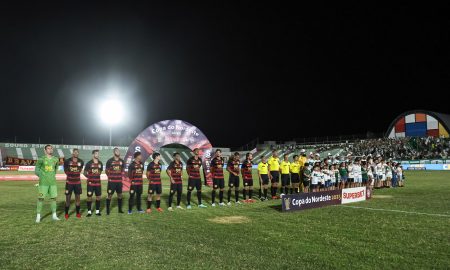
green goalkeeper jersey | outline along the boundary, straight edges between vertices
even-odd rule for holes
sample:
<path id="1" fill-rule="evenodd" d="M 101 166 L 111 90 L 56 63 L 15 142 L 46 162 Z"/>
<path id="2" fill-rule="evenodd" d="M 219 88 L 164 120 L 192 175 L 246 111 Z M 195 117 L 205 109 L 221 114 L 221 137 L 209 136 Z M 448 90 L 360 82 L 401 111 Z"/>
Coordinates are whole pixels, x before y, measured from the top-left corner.
<path id="1" fill-rule="evenodd" d="M 39 158 L 36 164 L 35 169 L 35 173 L 39 178 L 39 184 L 42 185 L 47 186 L 52 185 L 56 185 L 56 173 L 58 169 L 59 165 L 59 159 L 53 156 L 49 158 L 45 154 L 43 157 Z"/>

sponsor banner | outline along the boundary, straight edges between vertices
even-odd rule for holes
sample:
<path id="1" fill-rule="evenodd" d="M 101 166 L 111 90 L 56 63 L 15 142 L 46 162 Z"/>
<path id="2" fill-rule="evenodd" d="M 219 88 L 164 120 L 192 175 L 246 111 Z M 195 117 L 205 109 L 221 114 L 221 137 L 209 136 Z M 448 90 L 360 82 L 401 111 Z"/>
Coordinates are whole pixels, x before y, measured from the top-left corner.
<path id="1" fill-rule="evenodd" d="M 366 193 L 367 188 L 365 187 L 357 187 L 353 188 L 347 188 L 342 190 L 342 204 L 344 204 L 362 201 L 366 200 Z"/>
<path id="2" fill-rule="evenodd" d="M 403 169 L 406 170 L 449 170 L 450 164 L 446 163 L 448 164 L 402 164 Z"/>
<path id="3" fill-rule="evenodd" d="M 18 169 L 18 171 L 33 171 L 35 170 L 35 166 L 19 166 Z"/>
<path id="4" fill-rule="evenodd" d="M 8 166 L 0 167 L 0 171 L 18 171 L 19 167 L 20 166 L 13 165 L 12 166 Z"/>
<path id="5" fill-rule="evenodd" d="M 421 163 L 420 160 L 412 160 L 408 161 L 402 161 L 402 164 L 404 162 L 410 164 L 420 164 Z"/>
<path id="6" fill-rule="evenodd" d="M 422 160 L 403 160 L 399 162 L 403 165 L 404 164 L 449 164 L 450 162 L 450 160 L 442 159 L 437 159 L 431 160 L 426 159 Z"/>
<path id="7" fill-rule="evenodd" d="M 38 180 L 38 177 L 36 175 L 30 174 L 12 175 L 4 174 L 0 174 L 0 181 L 32 181 Z M 67 176 L 64 174 L 57 174 L 56 176 L 56 180 L 61 181 L 66 181 Z M 107 177 L 106 174 L 102 174 L 101 176 L 101 180 L 103 181 L 107 181 Z M 87 179 L 83 176 L 81 176 L 82 181 Z"/>
<path id="8" fill-rule="evenodd" d="M 77 148 L 81 150 L 112 150 L 117 146 L 107 146 L 85 145 L 66 145 L 52 144 L 52 146 L 56 149 L 72 149 Z M 22 143 L 0 143 L 0 147 L 5 148 L 44 148 L 46 144 L 42 144 Z M 122 146 L 117 147 L 121 150 L 126 150 L 129 148 L 124 146 Z"/>
<path id="9" fill-rule="evenodd" d="M 35 166 L 37 162 L 37 160 L 28 159 L 24 159 L 13 157 L 7 157 L 6 160 L 6 165 L 10 165 L 29 166 Z M 64 163 L 64 159 L 65 158 L 61 157 L 59 159 L 59 164 L 63 164 Z"/>
<path id="10" fill-rule="evenodd" d="M 200 156 L 202 159 L 202 165 L 204 178 L 206 185 L 212 185 L 212 177 L 210 169 L 210 161 L 212 158 L 212 146 L 205 134 L 196 127 L 191 124 L 181 120 L 164 120 L 150 126 L 141 132 L 134 140 L 128 148 L 127 152 L 124 159 L 126 164 L 125 166 L 127 171 L 129 165 L 132 161 L 133 154 L 138 151 L 142 153 L 142 160 L 147 160 L 154 151 L 159 151 L 163 146 L 174 143 L 183 145 L 192 150 L 196 148 L 200 149 Z M 123 187 L 123 191 L 128 191 L 130 186 L 130 182 L 128 178 L 124 176 Z"/>
<path id="11" fill-rule="evenodd" d="M 410 170 L 426 170 L 426 168 L 424 167 L 418 167 L 412 166 L 405 169 Z"/>
<path id="12" fill-rule="evenodd" d="M 285 212 L 293 211 L 302 210 L 321 207 L 331 205 L 337 205 L 341 203 L 341 190 L 333 190 L 329 191 L 318 192 L 308 193 L 304 193 L 284 195 L 281 199 L 282 203 L 282 211 Z"/>
<path id="13" fill-rule="evenodd" d="M 410 164 L 406 166 L 402 166 L 405 168 L 403 169 L 410 170 L 426 170 L 425 164 Z"/>
<path id="14" fill-rule="evenodd" d="M 29 166 L 33 166 L 35 165 L 37 161 L 36 160 L 28 159 L 24 159 L 12 157 L 7 157 L 6 160 L 6 164 L 9 165 Z"/>

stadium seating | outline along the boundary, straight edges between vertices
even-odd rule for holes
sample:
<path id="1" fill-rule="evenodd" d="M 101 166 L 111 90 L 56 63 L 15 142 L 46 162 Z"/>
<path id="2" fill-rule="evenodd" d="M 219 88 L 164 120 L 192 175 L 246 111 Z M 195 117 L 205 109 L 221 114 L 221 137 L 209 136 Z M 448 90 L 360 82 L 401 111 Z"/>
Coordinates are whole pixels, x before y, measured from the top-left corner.
<path id="1" fill-rule="evenodd" d="M 444 159 L 448 158 L 450 151 L 450 139 L 428 138 L 412 138 L 390 139 L 386 138 L 380 139 L 361 140 L 350 142 L 329 144 L 299 145 L 292 144 L 286 145 L 279 144 L 275 145 L 271 144 L 264 144 L 256 146 L 257 152 L 253 151 L 253 163 L 256 164 L 260 162 L 263 157 L 269 158 L 273 149 L 277 149 L 281 159 L 285 153 L 289 155 L 289 160 L 292 160 L 294 154 L 300 154 L 300 149 L 305 149 L 306 153 L 319 153 L 322 158 L 330 154 L 334 156 L 339 155 L 346 155 L 351 152 L 353 156 L 359 156 L 371 154 L 375 155 L 379 154 L 387 158 L 403 160 L 431 158 L 438 159 Z M 13 157 L 36 160 L 40 156 L 44 155 L 44 149 L 36 147 L 32 144 L 19 144 L 12 147 L 2 147 L 0 154 L 4 161 L 7 157 Z M 190 149 L 170 145 L 159 150 L 163 166 L 169 164 L 172 159 L 172 154 L 179 151 L 183 164 L 192 155 Z M 80 153 L 79 157 L 86 161 L 91 159 L 91 153 L 93 149 L 99 149 L 100 153 L 100 160 L 105 163 L 112 155 L 112 151 L 110 147 L 100 146 L 79 146 Z M 54 152 L 54 156 L 67 158 L 71 156 L 72 149 L 68 146 L 56 145 Z M 227 148 L 221 148 L 226 161 L 234 152 Z M 241 158 L 241 163 L 245 158 L 245 154 L 249 151 L 239 151 Z M 128 147 L 119 147 L 123 157 Z"/>
<path id="2" fill-rule="evenodd" d="M 25 159 L 37 160 L 40 156 L 44 155 L 44 148 L 24 147 L 5 147 L 2 152 L 3 159 L 6 159 L 6 157 L 15 157 Z M 182 161 L 185 163 L 191 154 L 189 149 L 185 148 L 164 148 L 160 151 L 162 159 L 161 159 L 163 164 L 168 164 L 172 158 L 172 154 L 175 152 L 180 152 Z M 69 148 L 55 147 L 54 152 L 55 157 L 62 157 L 67 158 L 71 156 L 72 149 Z M 105 163 L 112 155 L 112 150 L 99 147 L 100 160 Z M 82 149 L 83 147 L 79 149 L 79 157 L 86 162 L 92 158 L 92 150 Z M 124 156 L 126 151 L 126 147 L 121 147 L 122 158 Z"/>

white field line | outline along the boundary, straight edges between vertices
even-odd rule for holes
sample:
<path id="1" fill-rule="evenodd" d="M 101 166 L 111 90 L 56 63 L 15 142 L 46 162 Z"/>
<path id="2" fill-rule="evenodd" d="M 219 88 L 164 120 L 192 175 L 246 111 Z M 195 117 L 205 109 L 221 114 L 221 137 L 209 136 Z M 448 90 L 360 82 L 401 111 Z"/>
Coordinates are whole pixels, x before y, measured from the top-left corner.
<path id="1" fill-rule="evenodd" d="M 438 214 L 419 212 L 411 211 L 407 211 L 390 209 L 374 208 L 364 207 L 345 205 L 335 205 L 337 206 L 349 208 L 360 209 L 375 211 L 395 212 L 400 213 L 411 214 L 422 215 L 433 216 L 446 217 L 450 217 L 450 215 L 446 214 Z"/>

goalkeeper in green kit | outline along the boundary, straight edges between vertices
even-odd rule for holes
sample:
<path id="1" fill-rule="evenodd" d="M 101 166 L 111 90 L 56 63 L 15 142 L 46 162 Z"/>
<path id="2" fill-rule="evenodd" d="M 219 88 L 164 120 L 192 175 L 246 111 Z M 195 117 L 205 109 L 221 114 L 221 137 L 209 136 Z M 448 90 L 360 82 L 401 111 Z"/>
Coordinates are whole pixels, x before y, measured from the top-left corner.
<path id="1" fill-rule="evenodd" d="M 39 223 L 41 219 L 41 212 L 45 196 L 50 196 L 51 201 L 52 219 L 55 220 L 59 220 L 56 213 L 56 207 L 57 209 L 56 200 L 57 194 L 56 175 L 59 165 L 59 159 L 53 156 L 53 147 L 50 145 L 46 145 L 44 149 L 45 151 L 45 155 L 38 159 L 35 168 L 35 174 L 39 177 L 38 192 L 37 212 L 36 223 Z"/>

